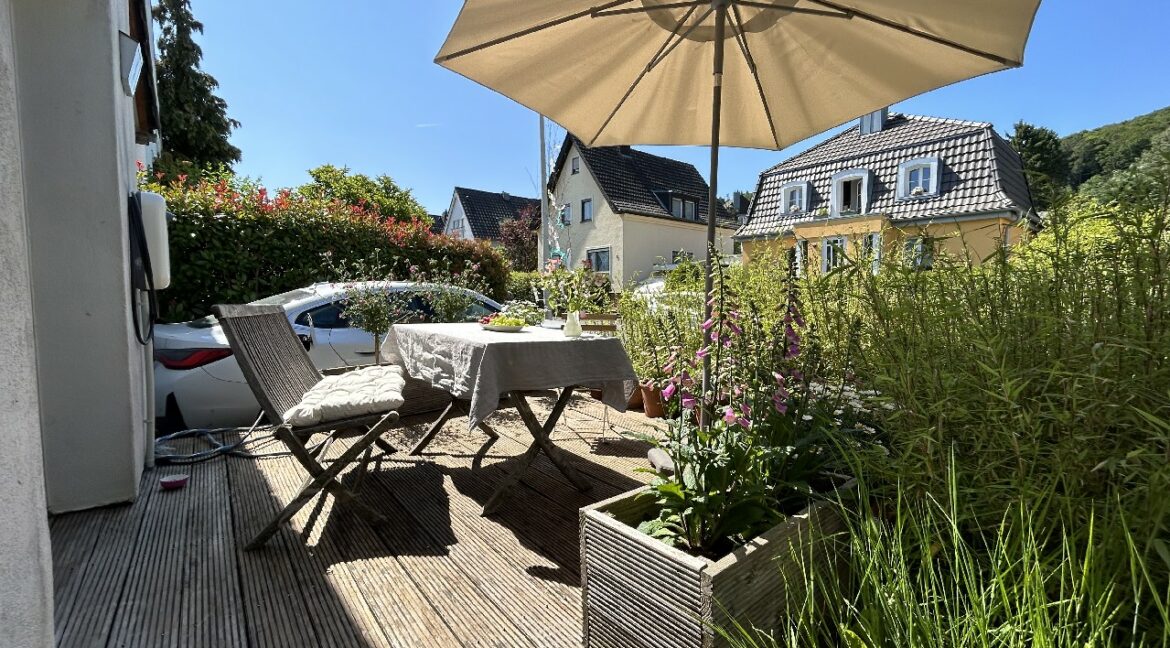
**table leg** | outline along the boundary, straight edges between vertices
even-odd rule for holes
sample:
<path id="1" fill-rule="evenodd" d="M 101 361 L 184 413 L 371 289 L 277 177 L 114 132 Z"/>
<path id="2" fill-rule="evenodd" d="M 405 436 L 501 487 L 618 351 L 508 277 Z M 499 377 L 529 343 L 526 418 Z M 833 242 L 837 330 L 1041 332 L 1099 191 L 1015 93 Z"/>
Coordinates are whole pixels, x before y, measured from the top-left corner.
<path id="1" fill-rule="evenodd" d="M 505 477 L 484 506 L 483 515 L 490 515 L 496 510 L 504 497 L 520 480 L 523 474 L 535 459 L 538 453 L 543 450 L 552 462 L 578 490 L 586 491 L 592 488 L 592 484 L 579 473 L 566 458 L 563 451 L 552 443 L 549 436 L 563 413 L 573 392 L 574 387 L 567 387 L 562 391 L 545 423 L 541 425 L 522 392 L 512 392 L 510 396 L 517 411 L 535 440 L 519 458 L 512 471 Z"/>

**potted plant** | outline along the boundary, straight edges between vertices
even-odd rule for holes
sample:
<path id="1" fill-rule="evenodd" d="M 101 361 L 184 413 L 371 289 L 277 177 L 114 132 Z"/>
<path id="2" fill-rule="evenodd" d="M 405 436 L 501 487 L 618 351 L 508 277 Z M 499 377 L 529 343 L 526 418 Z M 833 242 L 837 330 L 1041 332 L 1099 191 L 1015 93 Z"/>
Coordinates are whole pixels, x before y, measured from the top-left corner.
<path id="1" fill-rule="evenodd" d="M 833 569 L 838 556 L 827 537 L 844 526 L 834 508 L 817 502 L 816 492 L 830 492 L 844 480 L 832 472 L 833 433 L 847 426 L 846 412 L 810 388 L 811 359 L 802 359 L 799 313 L 793 301 L 776 321 L 748 307 L 742 312 L 727 300 L 720 278 L 714 315 L 703 326 L 705 343 L 690 360 L 676 363 L 662 396 L 685 410 L 701 413 L 702 425 L 685 415 L 672 422 L 660 447 L 673 462 L 673 473 L 658 476 L 651 485 L 580 509 L 585 646 L 704 647 L 722 645 L 718 629 L 735 625 L 767 631 L 781 626 L 788 601 L 800 602 L 805 568 Z M 704 356 L 710 359 L 712 369 L 707 391 L 701 390 L 699 374 Z"/>

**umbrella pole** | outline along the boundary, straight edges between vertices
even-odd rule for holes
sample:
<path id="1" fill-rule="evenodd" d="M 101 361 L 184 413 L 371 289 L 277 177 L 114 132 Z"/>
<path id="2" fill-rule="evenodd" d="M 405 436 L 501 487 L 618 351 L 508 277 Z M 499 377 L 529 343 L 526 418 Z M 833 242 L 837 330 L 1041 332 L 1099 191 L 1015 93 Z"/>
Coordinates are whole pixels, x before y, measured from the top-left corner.
<path id="1" fill-rule="evenodd" d="M 705 298 L 704 321 L 709 319 L 713 310 L 712 297 L 716 267 L 715 240 L 718 199 L 717 195 L 721 116 L 722 81 L 724 62 L 724 41 L 729 0 L 713 0 L 712 4 L 715 9 L 715 26 L 712 105 L 712 123 L 710 155 L 710 173 L 707 222 L 707 269 L 705 281 Z M 705 429 L 709 424 L 709 414 L 705 397 L 709 393 L 711 366 L 710 353 L 703 357 L 702 386 L 702 398 L 699 403 L 699 429 Z M 711 343 L 705 331 L 703 331 L 704 345 Z"/>

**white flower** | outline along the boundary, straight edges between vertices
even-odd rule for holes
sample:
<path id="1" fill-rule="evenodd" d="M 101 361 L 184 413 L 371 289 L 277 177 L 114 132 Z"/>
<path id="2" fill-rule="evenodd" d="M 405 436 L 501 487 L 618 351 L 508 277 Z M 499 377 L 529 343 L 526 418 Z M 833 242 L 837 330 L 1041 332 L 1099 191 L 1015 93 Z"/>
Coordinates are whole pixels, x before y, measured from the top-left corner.
<path id="1" fill-rule="evenodd" d="M 813 416 L 808 414 L 804 414 L 803 416 L 802 414 L 802 420 L 806 421 L 810 421 L 813 420 Z"/>

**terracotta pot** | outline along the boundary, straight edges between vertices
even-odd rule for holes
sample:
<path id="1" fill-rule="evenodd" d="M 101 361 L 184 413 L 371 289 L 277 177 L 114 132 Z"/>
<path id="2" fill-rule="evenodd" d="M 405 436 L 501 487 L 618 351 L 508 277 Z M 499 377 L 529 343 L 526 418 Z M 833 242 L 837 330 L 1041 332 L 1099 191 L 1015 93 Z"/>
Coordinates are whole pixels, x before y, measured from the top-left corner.
<path id="1" fill-rule="evenodd" d="M 664 415 L 664 409 L 661 394 L 661 390 L 657 387 L 643 385 L 639 388 L 642 394 L 644 413 L 649 418 L 662 418 Z"/>
<path id="2" fill-rule="evenodd" d="M 632 410 L 641 409 L 643 406 L 643 399 L 641 387 L 636 387 L 631 393 L 627 403 L 627 408 Z"/>

